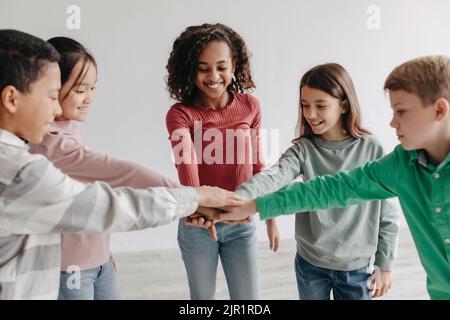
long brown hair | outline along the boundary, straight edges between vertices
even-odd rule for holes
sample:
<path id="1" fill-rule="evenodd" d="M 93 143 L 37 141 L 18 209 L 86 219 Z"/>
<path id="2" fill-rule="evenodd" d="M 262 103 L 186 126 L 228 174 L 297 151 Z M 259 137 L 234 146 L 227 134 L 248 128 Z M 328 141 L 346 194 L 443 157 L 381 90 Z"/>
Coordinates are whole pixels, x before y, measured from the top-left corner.
<path id="1" fill-rule="evenodd" d="M 342 116 L 342 125 L 347 134 L 355 138 L 370 134 L 369 130 L 363 129 L 360 125 L 360 109 L 354 85 L 348 72 L 340 65 L 336 63 L 327 63 L 315 67 L 306 72 L 301 79 L 300 83 L 299 106 L 299 114 L 297 126 L 297 138 L 293 142 L 303 137 L 310 138 L 315 135 L 312 129 L 304 116 L 301 101 L 301 89 L 305 86 L 323 91 L 335 98 L 340 99 L 347 111 Z"/>

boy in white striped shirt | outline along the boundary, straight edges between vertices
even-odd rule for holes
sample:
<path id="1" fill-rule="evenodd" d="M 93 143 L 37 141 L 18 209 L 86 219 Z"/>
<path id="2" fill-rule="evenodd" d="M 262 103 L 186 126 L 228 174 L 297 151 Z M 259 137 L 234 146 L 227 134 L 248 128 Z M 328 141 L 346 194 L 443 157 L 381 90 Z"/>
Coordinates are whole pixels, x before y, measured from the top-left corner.
<path id="1" fill-rule="evenodd" d="M 216 188 L 207 187 L 193 188 L 156 188 L 142 189 L 120 188 L 114 189 L 105 183 L 82 184 L 65 175 L 53 166 L 45 157 L 28 153 L 27 142 L 40 143 L 54 119 L 61 111 L 58 100 L 60 86 L 60 72 L 57 62 L 60 56 L 50 44 L 29 34 L 13 30 L 0 30 L 0 299 L 56 299 L 58 295 L 60 264 L 60 233 L 93 233 L 135 230 L 169 223 L 196 212 L 199 206 L 216 207 L 240 204 L 241 200 L 233 193 Z"/>

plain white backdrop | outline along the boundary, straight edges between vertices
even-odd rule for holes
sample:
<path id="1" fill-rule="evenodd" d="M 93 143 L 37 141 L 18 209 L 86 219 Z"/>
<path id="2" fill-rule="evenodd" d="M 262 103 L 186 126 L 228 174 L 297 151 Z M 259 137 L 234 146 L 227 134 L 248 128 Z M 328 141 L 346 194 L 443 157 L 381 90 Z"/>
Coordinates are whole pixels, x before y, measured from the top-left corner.
<path id="1" fill-rule="evenodd" d="M 341 0 L 337 1 L 327 0 L 310 1 L 304 0 L 222 0 L 122 0 L 116 1 L 16 0 L 12 1 L 0 0 L 0 28 L 12 28 L 31 33 L 45 39 L 55 36 L 70 36 L 81 42 L 92 51 L 99 64 L 97 94 L 88 121 L 80 128 L 90 148 L 148 166 L 173 179 L 177 179 L 176 171 L 171 159 L 171 151 L 165 126 L 165 114 L 172 103 L 165 88 L 166 64 L 174 39 L 189 25 L 220 22 L 229 25 L 243 36 L 252 54 L 251 60 L 253 76 L 257 88 L 254 92 L 261 102 L 263 115 L 263 129 L 278 130 L 279 138 L 277 150 L 266 150 L 268 163 L 289 146 L 294 133 L 298 111 L 298 86 L 301 75 L 315 65 L 328 62 L 339 62 L 349 71 L 355 83 L 362 110 L 363 125 L 375 134 L 389 153 L 397 143 L 393 129 L 389 127 L 391 112 L 388 99 L 382 88 L 384 79 L 395 66 L 411 58 L 431 54 L 450 54 L 450 43 L 448 39 L 450 32 L 450 0 Z M 177 223 L 159 228 L 113 235 L 112 251 L 133 251 L 176 247 Z M 81 29 L 69 30 L 66 24 L 71 15 L 65 12 L 70 5 L 77 5 L 81 10 Z M 294 216 L 278 218 L 282 238 L 294 238 Z M 265 224 L 260 221 L 259 240 L 266 240 Z"/>

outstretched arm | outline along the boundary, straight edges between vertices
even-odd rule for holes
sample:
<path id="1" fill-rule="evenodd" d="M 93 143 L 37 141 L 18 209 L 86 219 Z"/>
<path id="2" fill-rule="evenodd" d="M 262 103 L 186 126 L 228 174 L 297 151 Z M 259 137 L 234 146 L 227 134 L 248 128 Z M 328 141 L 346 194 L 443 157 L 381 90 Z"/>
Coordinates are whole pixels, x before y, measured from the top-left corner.
<path id="1" fill-rule="evenodd" d="M 240 207 L 230 209 L 229 213 L 220 215 L 220 219 L 229 220 L 241 220 L 254 213 L 259 211 L 260 217 L 265 220 L 280 215 L 308 211 L 312 211 L 337 207 L 344 207 L 370 200 L 385 199 L 396 196 L 395 191 L 389 186 L 391 181 L 396 179 L 386 174 L 386 168 L 392 168 L 395 162 L 395 157 L 391 154 L 385 157 L 349 171 L 344 171 L 332 176 L 325 176 L 317 177 L 305 183 L 293 183 L 276 192 L 257 198 L 256 201 L 249 201 Z"/>
<path id="2" fill-rule="evenodd" d="M 235 205 L 240 203 L 239 199 L 234 193 L 216 188 L 205 187 L 195 188 L 155 188 L 141 189 L 121 188 L 113 189 L 107 183 L 97 182 L 87 185 L 74 180 L 57 169 L 46 158 L 40 158 L 25 165 L 1 196 L 3 201 L 0 208 L 3 213 L 0 221 L 11 233 L 18 234 L 49 233 L 96 233 L 134 230 L 162 225 L 170 223 L 195 212 L 198 206 L 216 206 Z"/>

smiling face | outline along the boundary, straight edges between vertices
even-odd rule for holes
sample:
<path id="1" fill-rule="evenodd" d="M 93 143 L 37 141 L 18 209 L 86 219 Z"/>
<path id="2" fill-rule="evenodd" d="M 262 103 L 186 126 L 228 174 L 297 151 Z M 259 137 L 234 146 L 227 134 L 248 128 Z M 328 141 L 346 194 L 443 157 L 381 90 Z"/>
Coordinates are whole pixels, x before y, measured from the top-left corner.
<path id="1" fill-rule="evenodd" d="M 232 81 L 233 74 L 235 70 L 234 63 L 233 63 L 230 49 L 227 43 L 223 41 L 212 41 L 207 45 L 198 58 L 198 67 L 195 79 L 195 84 L 198 89 L 200 94 L 199 99 L 202 104 L 206 106 L 224 106 L 227 104 L 228 98 L 227 88 Z"/>
<path id="2" fill-rule="evenodd" d="M 341 140 L 347 136 L 343 133 L 342 122 L 342 114 L 346 111 L 342 104 L 341 100 L 336 98 L 321 90 L 311 88 L 307 86 L 303 86 L 301 89 L 301 102 L 303 115 L 310 126 L 314 134 L 319 136 L 323 139 L 332 141 Z"/>
<path id="3" fill-rule="evenodd" d="M 83 62 L 79 61 L 75 66 L 71 72 L 69 79 L 63 84 L 59 98 L 62 110 L 62 116 L 57 118 L 58 121 L 67 120 L 72 120 L 82 122 L 86 121 L 88 110 L 95 96 L 95 85 L 97 81 L 97 70 L 93 63 L 87 62 L 83 69 Z"/>
<path id="4" fill-rule="evenodd" d="M 427 150 L 439 139 L 440 129 L 439 123 L 436 119 L 436 108 L 432 105 L 424 105 L 421 99 L 416 95 L 403 90 L 389 91 L 389 93 L 391 104 L 393 111 L 393 117 L 390 124 L 396 131 L 397 137 L 406 150 L 414 150 L 423 149 Z"/>

